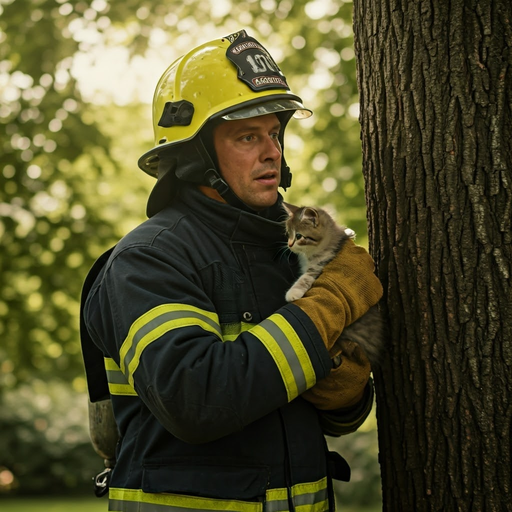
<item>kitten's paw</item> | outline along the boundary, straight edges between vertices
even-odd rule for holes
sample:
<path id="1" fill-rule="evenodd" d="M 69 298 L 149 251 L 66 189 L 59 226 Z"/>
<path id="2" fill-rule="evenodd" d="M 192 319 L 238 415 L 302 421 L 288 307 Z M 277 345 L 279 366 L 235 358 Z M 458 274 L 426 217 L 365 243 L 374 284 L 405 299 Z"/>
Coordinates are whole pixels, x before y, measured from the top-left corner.
<path id="1" fill-rule="evenodd" d="M 304 292 L 292 288 L 287 292 L 285 296 L 285 300 L 288 302 L 292 302 L 303 297 L 304 293 Z"/>

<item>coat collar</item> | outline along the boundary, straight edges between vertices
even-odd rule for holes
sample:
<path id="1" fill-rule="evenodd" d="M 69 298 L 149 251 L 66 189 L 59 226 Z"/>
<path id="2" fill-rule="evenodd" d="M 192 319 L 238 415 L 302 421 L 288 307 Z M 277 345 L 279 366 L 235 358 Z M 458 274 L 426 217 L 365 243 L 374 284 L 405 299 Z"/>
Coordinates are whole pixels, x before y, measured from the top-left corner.
<path id="1" fill-rule="evenodd" d="M 182 204 L 200 220 L 212 230 L 229 237 L 233 241 L 256 244 L 271 245 L 282 242 L 286 240 L 284 222 L 287 216 L 282 206 L 282 198 L 280 194 L 277 201 L 272 207 L 256 214 L 250 213 L 239 209 L 228 204 L 217 201 L 205 195 L 196 187 L 186 185 L 180 191 L 180 197 L 177 202 Z"/>

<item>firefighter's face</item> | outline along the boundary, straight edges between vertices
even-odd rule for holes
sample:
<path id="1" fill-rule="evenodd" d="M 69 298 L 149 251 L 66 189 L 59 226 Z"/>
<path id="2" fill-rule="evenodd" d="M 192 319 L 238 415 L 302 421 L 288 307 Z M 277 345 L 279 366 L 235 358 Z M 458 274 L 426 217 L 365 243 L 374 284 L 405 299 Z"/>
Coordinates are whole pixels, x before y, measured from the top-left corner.
<path id="1" fill-rule="evenodd" d="M 281 147 L 278 139 L 281 126 L 278 118 L 274 113 L 262 116 L 246 119 L 225 122 L 216 127 L 214 131 L 214 144 L 221 174 L 236 195 L 245 203 L 257 212 L 273 205 L 277 201 L 281 167 Z"/>

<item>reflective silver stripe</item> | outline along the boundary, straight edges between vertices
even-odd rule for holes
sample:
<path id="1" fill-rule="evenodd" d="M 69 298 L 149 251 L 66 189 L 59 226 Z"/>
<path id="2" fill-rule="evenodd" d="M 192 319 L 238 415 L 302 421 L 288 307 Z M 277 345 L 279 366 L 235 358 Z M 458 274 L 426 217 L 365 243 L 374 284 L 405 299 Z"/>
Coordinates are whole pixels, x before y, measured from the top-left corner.
<path id="1" fill-rule="evenodd" d="M 107 375 L 107 379 L 109 384 L 128 384 L 128 381 L 124 375 L 120 370 L 116 371 L 106 370 Z"/>
<path id="2" fill-rule="evenodd" d="M 170 312 L 164 313 L 149 322 L 140 328 L 134 335 L 132 344 L 124 359 L 125 368 L 128 368 L 129 362 L 134 358 L 137 346 L 137 345 L 142 338 L 165 323 L 180 320 L 185 317 L 188 318 L 194 318 L 206 322 L 214 329 L 220 332 L 218 323 L 216 324 L 208 318 L 203 315 L 189 311 L 184 312 L 180 311 Z"/>
<path id="3" fill-rule="evenodd" d="M 327 511 L 329 508 L 327 488 L 323 488 L 309 492 L 301 493 L 301 487 L 311 488 L 312 486 L 324 485 L 326 481 L 322 480 L 316 484 L 300 484 L 292 488 L 293 502 L 295 507 L 301 507 L 303 511 L 309 511 L 313 510 L 316 512 Z M 268 493 L 267 500 L 265 506 L 265 512 L 287 512 L 289 509 L 288 499 L 283 497 L 287 494 L 286 488 L 282 490 L 273 490 Z M 272 494 L 276 494 L 276 499 L 272 499 Z"/>
<path id="4" fill-rule="evenodd" d="M 291 344 L 288 338 L 282 330 L 273 322 L 267 319 L 262 322 L 261 324 L 277 342 L 281 348 L 288 362 L 293 374 L 299 395 L 308 389 L 306 382 L 306 378 L 301 364 L 293 346 Z"/>
<path id="5" fill-rule="evenodd" d="M 265 512 L 288 512 L 289 508 L 288 500 L 287 499 L 283 499 L 281 500 L 277 500 L 267 501 L 265 504 Z"/>
<path id="6" fill-rule="evenodd" d="M 265 504 L 261 502 L 250 502 L 235 500 L 227 500 L 163 493 L 146 493 L 141 490 L 110 488 L 109 511 L 114 512 L 215 512 L 223 510 L 234 512 L 262 512 L 264 507 L 266 512 L 288 512 L 289 508 L 288 498 L 288 492 L 287 488 L 267 489 Z M 291 492 L 294 505 L 297 512 L 324 512 L 329 509 L 327 483 L 327 477 L 315 482 L 297 484 L 292 487 Z"/>
<path id="7" fill-rule="evenodd" d="M 121 371 L 114 360 L 111 358 L 104 358 L 106 372 L 110 395 L 127 396 L 137 396 L 135 389 L 129 384 L 127 379 Z"/>
<path id="8" fill-rule="evenodd" d="M 110 488 L 109 493 L 109 511 L 116 512 L 203 512 L 207 511 L 214 512 L 220 511 L 241 512 L 263 512 L 263 503 L 234 500 L 226 500 L 174 494 L 164 493 L 146 493 L 141 490 L 129 489 Z"/>
<path id="9" fill-rule="evenodd" d="M 141 510 L 140 506 L 141 504 L 137 502 L 132 502 L 124 501 L 109 499 L 109 503 L 108 512 L 137 512 Z"/>
<path id="10" fill-rule="evenodd" d="M 151 503 L 135 502 L 115 500 L 109 500 L 109 506 L 108 510 L 112 512 L 204 512 L 211 509 L 182 507 L 170 505 L 157 504 Z M 230 512 L 244 512 L 243 509 L 229 508 Z"/>
<path id="11" fill-rule="evenodd" d="M 148 503 L 132 502 L 113 500 L 109 500 L 109 511 L 118 512 L 203 512 L 212 510 L 213 509 L 180 507 L 169 505 L 165 505 Z M 231 512 L 244 512 L 246 509 L 233 507 L 218 510 L 228 510 Z"/>
<path id="12" fill-rule="evenodd" d="M 316 375 L 309 355 L 302 341 L 291 324 L 281 314 L 273 314 L 249 331 L 253 335 L 260 340 L 270 353 L 281 375 L 289 401 L 294 399 L 307 389 L 311 388 L 316 382 Z"/>
<path id="13" fill-rule="evenodd" d="M 217 336 L 221 340 L 222 334 L 217 315 L 190 305 L 172 303 L 157 306 L 144 314 L 135 321 L 130 328 L 129 332 L 120 349 L 120 365 L 121 369 L 128 379 L 129 385 L 134 386 L 133 375 L 140 362 L 140 356 L 147 346 L 171 330 L 186 327 L 198 327 Z"/>
<path id="14" fill-rule="evenodd" d="M 297 484 L 292 487 L 292 498 L 296 512 L 325 512 L 329 510 L 329 504 L 327 482 L 327 478 L 325 477 L 316 482 Z"/>
<path id="15" fill-rule="evenodd" d="M 328 494 L 327 489 L 322 489 L 318 491 L 306 494 L 297 495 L 293 497 L 293 502 L 296 507 L 308 505 L 312 505 L 320 503 L 324 501 L 328 500 Z"/>

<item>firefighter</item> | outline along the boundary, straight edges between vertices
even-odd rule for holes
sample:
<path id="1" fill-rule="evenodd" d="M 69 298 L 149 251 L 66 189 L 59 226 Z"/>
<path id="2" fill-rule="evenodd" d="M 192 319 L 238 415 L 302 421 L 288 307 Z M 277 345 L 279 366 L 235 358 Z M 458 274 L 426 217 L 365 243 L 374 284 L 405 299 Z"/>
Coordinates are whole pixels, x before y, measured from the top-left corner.
<path id="1" fill-rule="evenodd" d="M 323 272 L 307 295 L 288 305 L 283 297 L 300 272 L 296 258 L 281 256 L 286 243 L 279 187 L 288 188 L 292 177 L 283 155 L 284 132 L 290 117 L 305 118 L 312 114 L 289 88 L 285 77 L 267 50 L 244 30 L 199 46 L 177 60 L 164 73 L 156 88 L 153 104 L 155 145 L 138 160 L 142 170 L 158 178 L 147 203 L 148 220 L 126 236 L 94 265 L 84 285 L 82 301 L 82 344 L 91 403 L 111 400 L 119 437 L 109 484 L 109 511 L 237 510 L 242 512 L 335 510 L 332 478 L 348 480 L 350 468 L 340 455 L 328 451 L 324 434 L 339 436 L 356 430 L 371 410 L 373 393 L 368 361 L 355 361 L 343 354 L 334 363 L 331 348 L 345 326 L 362 316 L 383 294 L 368 252 L 350 241 Z"/>

